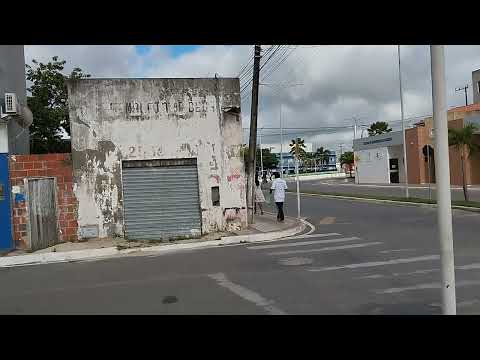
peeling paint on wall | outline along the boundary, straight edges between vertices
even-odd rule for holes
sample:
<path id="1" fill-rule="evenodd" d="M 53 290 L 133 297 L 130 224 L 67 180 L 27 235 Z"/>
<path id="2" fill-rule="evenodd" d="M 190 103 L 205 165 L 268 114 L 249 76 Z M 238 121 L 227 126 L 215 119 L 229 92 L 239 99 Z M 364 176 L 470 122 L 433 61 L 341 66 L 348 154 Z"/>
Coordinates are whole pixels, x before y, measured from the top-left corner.
<path id="1" fill-rule="evenodd" d="M 202 211 L 202 233 L 221 230 L 230 226 L 246 226 L 245 198 L 244 194 L 245 178 L 243 160 L 240 154 L 242 139 L 242 129 L 238 114 L 226 113 L 220 109 L 240 107 L 239 79 L 224 79 L 85 79 L 68 82 L 70 114 L 72 133 L 72 154 L 74 169 L 74 191 L 79 201 L 78 212 L 79 227 L 98 226 L 99 236 L 123 235 L 122 160 L 135 160 L 187 158 L 197 158 L 200 204 Z M 211 184 L 219 185 L 220 194 L 220 206 L 212 207 Z M 227 208 L 239 208 L 232 214 L 223 212 Z M 229 183 L 220 181 L 230 176 Z"/>

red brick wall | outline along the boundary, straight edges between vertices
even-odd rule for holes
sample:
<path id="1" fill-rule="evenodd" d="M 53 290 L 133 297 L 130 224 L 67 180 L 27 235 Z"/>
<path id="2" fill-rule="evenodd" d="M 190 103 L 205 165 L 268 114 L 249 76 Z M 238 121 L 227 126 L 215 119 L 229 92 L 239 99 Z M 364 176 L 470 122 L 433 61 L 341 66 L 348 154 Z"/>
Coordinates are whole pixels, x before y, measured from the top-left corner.
<path id="1" fill-rule="evenodd" d="M 11 186 L 20 186 L 20 194 L 25 194 L 24 183 L 24 178 L 35 177 L 55 177 L 57 182 L 57 205 L 59 237 L 61 241 L 77 241 L 77 201 L 73 192 L 73 172 L 70 152 L 63 154 L 25 155 L 15 155 L 10 157 L 10 176 Z M 12 212 L 14 236 L 17 248 L 27 248 L 28 244 L 26 205 L 21 195 L 16 200 L 16 195 L 12 193 L 13 197 L 13 207 Z"/>

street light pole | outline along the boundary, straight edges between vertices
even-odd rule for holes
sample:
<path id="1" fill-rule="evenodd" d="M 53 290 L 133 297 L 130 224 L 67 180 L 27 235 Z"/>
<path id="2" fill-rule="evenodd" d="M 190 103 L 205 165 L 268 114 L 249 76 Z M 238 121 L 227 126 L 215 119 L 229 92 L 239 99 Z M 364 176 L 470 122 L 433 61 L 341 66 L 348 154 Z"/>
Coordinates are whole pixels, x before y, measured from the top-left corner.
<path id="1" fill-rule="evenodd" d="M 296 137 L 295 144 L 295 155 L 296 161 L 295 161 L 296 181 L 297 201 L 297 218 L 300 219 L 300 199 L 299 180 L 299 168 L 298 164 L 299 160 L 299 139 L 300 138 Z"/>
<path id="2" fill-rule="evenodd" d="M 281 176 L 283 179 L 283 137 L 282 116 L 282 103 L 280 103 L 279 117 L 280 123 L 280 156 Z M 273 88 L 278 87 L 286 87 L 299 86 L 304 84 L 289 84 L 283 85 L 285 84 L 279 84 L 275 85 L 275 84 L 260 83 L 259 85 L 268 86 Z"/>
<path id="3" fill-rule="evenodd" d="M 448 315 L 456 315 L 456 298 L 452 223 L 450 177 L 447 112 L 444 45 L 430 45 L 431 61 L 433 115 L 435 134 L 435 166 L 437 190 L 437 225 L 440 243 L 442 283 L 442 306 L 443 314 Z"/>
<path id="4" fill-rule="evenodd" d="M 282 117 L 282 104 L 280 104 L 280 110 L 279 114 L 280 118 L 280 156 L 281 176 L 281 178 L 285 177 L 283 175 L 284 168 L 283 170 L 283 136 Z"/>
<path id="5" fill-rule="evenodd" d="M 401 61 L 400 50 L 400 45 L 397 45 L 398 55 L 399 77 L 400 96 L 401 114 L 402 131 L 403 139 L 403 154 L 405 178 L 405 194 L 406 198 L 409 198 L 409 194 L 408 173 L 407 148 L 405 131 L 404 116 L 403 92 L 402 85 Z"/>
<path id="6" fill-rule="evenodd" d="M 259 142 L 260 148 L 260 154 L 261 172 L 260 179 L 263 179 L 263 162 L 262 145 L 262 132 L 263 126 L 260 130 Z"/>

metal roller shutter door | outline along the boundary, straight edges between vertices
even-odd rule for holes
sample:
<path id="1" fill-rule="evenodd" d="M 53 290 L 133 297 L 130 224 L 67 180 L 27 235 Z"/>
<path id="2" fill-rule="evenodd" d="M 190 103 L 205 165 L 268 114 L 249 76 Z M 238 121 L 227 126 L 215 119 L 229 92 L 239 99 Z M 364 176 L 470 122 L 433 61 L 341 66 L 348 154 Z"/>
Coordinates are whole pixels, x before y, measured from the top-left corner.
<path id="1" fill-rule="evenodd" d="M 124 167 L 122 176 L 123 182 L 124 209 L 125 219 L 125 234 L 128 239 L 161 240 L 201 236 L 201 220 L 197 166 L 196 165 L 178 165 L 135 167 Z"/>

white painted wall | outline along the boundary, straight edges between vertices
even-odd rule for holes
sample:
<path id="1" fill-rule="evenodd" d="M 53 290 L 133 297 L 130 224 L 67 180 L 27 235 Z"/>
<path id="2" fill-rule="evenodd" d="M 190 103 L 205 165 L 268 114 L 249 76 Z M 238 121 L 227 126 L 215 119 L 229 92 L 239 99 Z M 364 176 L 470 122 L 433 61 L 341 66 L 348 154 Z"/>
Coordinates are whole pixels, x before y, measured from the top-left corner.
<path id="1" fill-rule="evenodd" d="M 389 174 L 389 162 L 388 149 L 385 147 L 380 148 L 356 151 L 354 154 L 356 169 L 356 173 L 355 182 L 360 184 L 369 183 L 390 183 Z"/>
<path id="2" fill-rule="evenodd" d="M 79 227 L 97 225 L 100 237 L 116 234 L 123 235 L 123 206 L 121 178 L 121 160 L 169 159 L 178 158 L 197 158 L 200 204 L 202 211 L 202 232 L 206 233 L 218 230 L 231 230 L 246 226 L 245 177 L 243 159 L 240 153 L 242 141 L 242 127 L 240 115 L 226 112 L 231 108 L 240 106 L 239 85 L 238 79 L 87 79 L 68 84 L 72 138 L 72 154 L 74 170 L 75 193 L 78 200 L 78 217 Z M 213 207 L 211 197 L 211 186 L 220 186 L 220 207 Z"/>
<path id="3" fill-rule="evenodd" d="M 4 122 L 0 122 L 0 153 L 7 153 L 9 152 L 8 145 L 8 135 L 7 124 Z"/>

